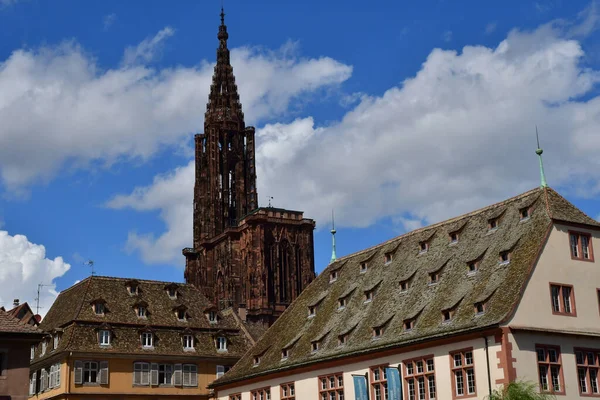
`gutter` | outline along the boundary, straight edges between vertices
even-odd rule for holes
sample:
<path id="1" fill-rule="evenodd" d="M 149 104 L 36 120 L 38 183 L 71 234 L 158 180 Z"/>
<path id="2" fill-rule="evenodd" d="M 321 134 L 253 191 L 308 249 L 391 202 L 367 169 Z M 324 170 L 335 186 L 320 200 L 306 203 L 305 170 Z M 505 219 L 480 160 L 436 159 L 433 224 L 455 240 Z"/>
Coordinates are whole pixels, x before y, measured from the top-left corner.
<path id="1" fill-rule="evenodd" d="M 491 378 L 490 364 L 489 355 L 489 351 L 488 340 L 487 336 L 483 336 L 485 346 L 486 362 L 487 371 L 488 387 L 488 394 L 490 397 L 492 393 Z"/>

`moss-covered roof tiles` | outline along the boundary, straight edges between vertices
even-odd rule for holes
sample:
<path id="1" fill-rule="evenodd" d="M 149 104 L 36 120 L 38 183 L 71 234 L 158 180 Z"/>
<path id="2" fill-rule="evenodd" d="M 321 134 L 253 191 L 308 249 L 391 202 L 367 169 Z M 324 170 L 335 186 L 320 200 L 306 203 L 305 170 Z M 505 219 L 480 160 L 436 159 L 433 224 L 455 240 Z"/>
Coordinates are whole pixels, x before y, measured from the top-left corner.
<path id="1" fill-rule="evenodd" d="M 257 343 L 228 373 L 212 385 L 217 386 L 323 361 L 401 346 L 450 334 L 467 332 L 496 326 L 508 317 L 516 304 L 553 219 L 596 226 L 600 224 L 584 214 L 550 188 L 537 189 L 462 216 L 408 233 L 371 248 L 340 258 L 326 268 L 300 295 Z M 454 307 L 450 322 L 442 322 L 442 310 Z M 500 251 L 511 250 L 510 263 L 500 263 Z M 373 328 L 386 322 L 383 334 L 374 341 Z M 328 331 L 317 351 L 313 351 L 310 342 L 321 336 Z M 474 303 L 487 301 L 484 314 L 476 315 Z M 439 282 L 430 284 L 429 273 L 441 268 Z M 379 282 L 372 300 L 365 303 L 365 292 Z M 530 218 L 521 221 L 520 209 L 531 206 Z M 415 326 L 408 331 L 404 329 L 404 321 L 416 317 Z M 500 218 L 497 228 L 490 232 L 488 223 L 491 218 Z M 458 242 L 452 244 L 448 233 L 460 230 Z M 308 317 L 308 307 L 319 302 L 316 315 Z M 478 260 L 477 272 L 469 272 L 468 262 Z M 391 262 L 386 263 L 384 253 L 393 249 L 395 253 Z M 349 294 L 345 307 L 339 308 L 339 297 Z M 399 282 L 410 279 L 408 290 L 402 292 Z M 428 241 L 429 246 L 426 252 L 420 252 L 420 241 Z M 341 345 L 337 337 L 348 332 L 347 342 Z M 254 365 L 252 354 L 263 354 L 258 365 Z M 330 271 L 338 269 L 337 279 L 330 283 Z M 360 263 L 368 260 L 368 269 L 361 274 Z M 287 358 L 282 360 L 281 350 L 290 345 Z"/>

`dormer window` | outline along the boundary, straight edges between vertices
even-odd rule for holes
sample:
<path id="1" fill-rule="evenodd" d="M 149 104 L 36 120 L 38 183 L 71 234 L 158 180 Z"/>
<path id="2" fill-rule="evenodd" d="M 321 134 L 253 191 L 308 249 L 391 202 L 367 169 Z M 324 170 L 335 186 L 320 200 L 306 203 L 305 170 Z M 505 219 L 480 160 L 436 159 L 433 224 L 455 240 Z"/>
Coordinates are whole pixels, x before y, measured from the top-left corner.
<path id="1" fill-rule="evenodd" d="M 404 320 L 403 325 L 404 330 L 406 331 L 410 331 L 414 328 L 416 320 L 416 318 L 412 318 Z"/>
<path id="2" fill-rule="evenodd" d="M 455 310 L 456 309 L 447 309 L 442 311 L 442 321 L 445 323 L 450 322 L 454 316 Z"/>
<path id="3" fill-rule="evenodd" d="M 320 348 L 320 341 L 313 341 L 311 344 L 311 350 L 313 353 L 318 351 Z"/>
<path id="4" fill-rule="evenodd" d="M 282 349 L 281 359 L 284 360 L 288 358 L 289 356 L 289 349 L 285 348 L 286 349 Z"/>
<path id="5" fill-rule="evenodd" d="M 258 366 L 260 364 L 261 358 L 259 355 L 257 355 L 253 357 L 253 366 Z"/>
<path id="6" fill-rule="evenodd" d="M 177 290 L 175 287 L 171 286 L 167 288 L 167 293 L 169 297 L 169 298 L 174 300 L 177 299 Z"/>
<path id="7" fill-rule="evenodd" d="M 467 262 L 468 271 L 468 275 L 475 275 L 479 268 L 479 261 L 477 260 L 475 260 L 468 263 Z"/>
<path id="8" fill-rule="evenodd" d="M 338 271 L 336 270 L 330 272 L 330 278 L 329 282 L 331 283 L 336 281 L 338 278 Z"/>
<path id="9" fill-rule="evenodd" d="M 423 241 L 419 242 L 419 254 L 422 254 L 427 252 L 429 248 L 429 242 L 427 241 Z"/>
<path id="10" fill-rule="evenodd" d="M 140 305 L 138 306 L 137 307 L 137 314 L 138 318 L 147 318 L 147 310 L 145 306 Z"/>
<path id="11" fill-rule="evenodd" d="M 311 318 L 315 316 L 316 314 L 316 306 L 309 306 L 308 309 L 308 317 Z"/>
<path id="12" fill-rule="evenodd" d="M 104 315 L 105 311 L 105 306 L 103 302 L 95 302 L 93 305 L 93 307 L 95 314 L 100 316 Z"/>
<path id="13" fill-rule="evenodd" d="M 193 350 L 194 348 L 194 339 L 193 335 L 189 334 L 187 334 L 183 336 L 183 346 L 184 350 Z"/>
<path id="14" fill-rule="evenodd" d="M 403 292 L 407 292 L 410 286 L 410 281 L 409 279 L 405 279 L 407 280 L 400 281 L 400 291 Z"/>
<path id="15" fill-rule="evenodd" d="M 384 327 L 382 326 L 378 327 L 374 327 L 373 330 L 373 338 L 375 339 L 379 338 L 383 335 L 384 331 Z"/>
<path id="16" fill-rule="evenodd" d="M 475 314 L 476 315 L 483 315 L 487 308 L 487 303 L 482 301 L 483 302 L 477 302 L 474 304 Z"/>
<path id="17" fill-rule="evenodd" d="M 499 257 L 499 264 L 504 265 L 509 264 L 510 262 L 511 255 L 509 251 L 501 251 Z"/>
<path id="18" fill-rule="evenodd" d="M 433 285 L 438 283 L 440 278 L 440 272 L 438 271 L 434 271 L 436 272 L 429 273 L 429 285 Z"/>
<path id="19" fill-rule="evenodd" d="M 362 262 L 360 265 L 360 273 L 365 273 L 367 271 L 368 267 L 368 263 L 366 262 Z"/>
<path id="20" fill-rule="evenodd" d="M 129 294 L 132 295 L 139 295 L 138 286 L 134 284 L 130 284 L 127 288 Z"/>
<path id="21" fill-rule="evenodd" d="M 345 309 L 345 308 L 347 304 L 347 298 L 345 297 L 338 299 L 338 310 L 340 310 Z"/>
<path id="22" fill-rule="evenodd" d="M 216 311 L 212 310 L 208 312 L 208 319 L 211 324 L 214 324 L 218 322 L 218 315 Z"/>
<path id="23" fill-rule="evenodd" d="M 58 348 L 60 340 L 60 334 L 56 333 L 53 337 L 53 349 L 56 350 Z"/>
<path id="24" fill-rule="evenodd" d="M 369 291 L 365 291 L 365 298 L 364 303 L 368 303 L 372 301 L 374 296 L 374 290 L 367 290 Z"/>
<path id="25" fill-rule="evenodd" d="M 185 309 L 179 309 L 176 311 L 177 319 L 182 322 L 183 322 L 187 321 L 187 317 Z"/>
<path id="26" fill-rule="evenodd" d="M 220 336 L 218 337 L 217 338 L 217 350 L 220 351 L 227 351 L 227 340 L 224 336 Z"/>
<path id="27" fill-rule="evenodd" d="M 142 349 L 143 348 L 153 348 L 153 333 L 151 332 L 143 332 L 141 336 Z"/>
<path id="28" fill-rule="evenodd" d="M 497 229 L 499 225 L 499 218 L 492 218 L 488 220 L 488 229 L 489 231 L 493 231 Z"/>
<path id="29" fill-rule="evenodd" d="M 527 206 L 527 208 L 523 208 L 519 210 L 520 217 L 520 221 L 525 221 L 529 219 L 530 217 L 530 210 Z"/>
<path id="30" fill-rule="evenodd" d="M 338 345 L 341 346 L 347 344 L 349 338 L 349 334 L 347 333 L 343 334 L 338 336 Z"/>
<path id="31" fill-rule="evenodd" d="M 45 338 L 42 342 L 41 356 L 45 355 L 47 346 L 47 341 Z"/>
<path id="32" fill-rule="evenodd" d="M 451 232 L 449 236 L 450 236 L 450 244 L 454 244 L 458 243 L 459 239 L 459 233 L 457 232 Z"/>
<path id="33" fill-rule="evenodd" d="M 385 265 L 387 265 L 391 263 L 393 259 L 393 257 L 392 253 L 385 253 L 384 257 L 384 261 Z"/>
<path id="34" fill-rule="evenodd" d="M 103 329 L 101 330 L 100 330 L 98 335 L 99 343 L 100 346 L 109 346 L 111 342 L 111 331 L 107 329 Z"/>

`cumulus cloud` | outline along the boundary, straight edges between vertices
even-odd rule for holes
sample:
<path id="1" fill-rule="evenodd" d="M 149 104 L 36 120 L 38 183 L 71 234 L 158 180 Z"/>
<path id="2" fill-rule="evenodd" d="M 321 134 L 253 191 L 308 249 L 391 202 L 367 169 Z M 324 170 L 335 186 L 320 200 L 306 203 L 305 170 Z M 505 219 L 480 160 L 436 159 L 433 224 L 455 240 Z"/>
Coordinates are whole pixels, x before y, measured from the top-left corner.
<path id="1" fill-rule="evenodd" d="M 160 69 L 151 68 L 142 64 L 153 56 L 153 49 L 173 32 L 166 27 L 154 37 L 126 50 L 124 58 L 127 62 L 120 68 L 104 70 L 98 66 L 97 61 L 74 42 L 34 50 L 16 50 L 0 66 L 0 184 L 12 193 L 36 181 L 52 179 L 60 168 L 85 168 L 91 165 L 105 167 L 119 161 L 144 160 L 169 145 L 180 145 L 189 139 L 189 134 L 202 129 L 203 116 L 214 64 L 204 61 L 195 66 Z M 302 59 L 295 56 L 287 44 L 281 51 L 271 51 L 248 47 L 233 49 L 231 56 L 239 82 L 239 89 L 248 121 L 255 121 L 283 113 L 294 98 L 317 88 L 342 82 L 350 76 L 352 68 L 330 58 Z"/>
<path id="2" fill-rule="evenodd" d="M 8 309 L 12 308 L 13 299 L 18 299 L 22 302 L 28 301 L 35 312 L 35 302 L 37 288 L 40 283 L 45 285 L 40 292 L 40 314 L 45 314 L 57 296 L 55 279 L 64 275 L 69 270 L 70 265 L 64 262 L 62 256 L 51 259 L 46 258 L 46 251 L 43 245 L 31 243 L 26 236 L 20 235 L 11 236 L 7 231 L 0 231 L 0 289 L 0 305 Z"/>
<path id="3" fill-rule="evenodd" d="M 457 215 L 539 186 L 535 142 L 535 124 L 540 127 L 548 180 L 552 186 L 563 185 L 569 193 L 595 195 L 600 192 L 600 159 L 596 156 L 600 150 L 600 99 L 593 91 L 600 78 L 600 72 L 580 65 L 584 52 L 579 42 L 570 39 L 550 23 L 532 31 L 514 30 L 494 48 L 467 45 L 461 52 L 433 49 L 417 74 L 379 96 L 365 96 L 340 121 L 319 127 L 311 117 L 304 117 L 287 124 L 269 124 L 257 130 L 257 167 L 259 196 L 273 195 L 277 206 L 306 210 L 305 215 L 316 219 L 318 227 L 329 220 L 330 209 L 335 208 L 338 226 L 365 227 L 386 217 L 410 229 Z M 191 245 L 193 168 L 192 163 L 156 180 L 153 185 L 135 190 L 130 196 L 118 197 L 112 202 L 143 210 L 157 209 L 168 228 L 159 238 L 136 236 L 129 244 L 143 252 L 146 261 L 171 258 L 182 266 L 180 248 Z"/>
<path id="4" fill-rule="evenodd" d="M 175 33 L 174 29 L 170 27 L 165 27 L 154 36 L 146 38 L 142 42 L 135 46 L 126 47 L 122 62 L 124 65 L 145 64 L 150 63 L 158 57 L 164 46 L 165 41 Z"/>

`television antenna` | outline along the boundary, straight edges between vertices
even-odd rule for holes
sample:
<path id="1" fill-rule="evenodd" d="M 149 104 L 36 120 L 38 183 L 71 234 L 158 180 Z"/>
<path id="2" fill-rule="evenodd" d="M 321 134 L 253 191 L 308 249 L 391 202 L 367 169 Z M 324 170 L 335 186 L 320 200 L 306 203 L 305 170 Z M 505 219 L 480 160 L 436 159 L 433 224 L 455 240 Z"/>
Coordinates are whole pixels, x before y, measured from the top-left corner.
<path id="1" fill-rule="evenodd" d="M 41 307 L 40 304 L 40 293 L 42 288 L 51 286 L 53 285 L 39 283 L 37 286 L 37 296 L 34 300 L 36 301 L 36 314 L 39 314 L 39 309 L 44 307 Z"/>
<path id="2" fill-rule="evenodd" d="M 84 261 L 83 265 L 89 267 L 90 267 L 91 272 L 91 276 L 95 276 L 94 263 L 94 261 L 93 260 L 89 260 L 85 262 Z"/>

